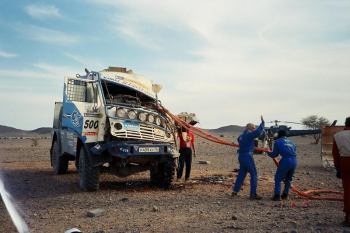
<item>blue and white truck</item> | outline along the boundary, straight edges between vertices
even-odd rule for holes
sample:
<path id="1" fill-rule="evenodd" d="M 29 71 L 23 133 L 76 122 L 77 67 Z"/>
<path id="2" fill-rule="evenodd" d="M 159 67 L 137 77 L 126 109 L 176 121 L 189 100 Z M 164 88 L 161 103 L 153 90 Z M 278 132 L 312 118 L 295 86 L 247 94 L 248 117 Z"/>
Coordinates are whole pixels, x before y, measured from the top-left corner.
<path id="1" fill-rule="evenodd" d="M 157 95 L 161 88 L 159 84 L 155 84 L 130 70 L 118 67 L 110 67 L 99 72 L 91 72 L 85 69 L 86 74 L 73 77 L 66 77 L 64 82 L 63 101 L 55 103 L 52 142 L 50 153 L 51 163 L 55 174 L 67 174 L 69 161 L 74 161 L 80 176 L 80 188 L 85 191 L 96 191 L 99 187 L 99 173 L 106 170 L 118 176 L 124 177 L 142 171 L 150 170 L 151 184 L 165 188 L 169 188 L 173 180 L 175 174 L 177 155 L 176 146 L 175 127 L 172 121 L 156 107 L 160 104 Z"/>

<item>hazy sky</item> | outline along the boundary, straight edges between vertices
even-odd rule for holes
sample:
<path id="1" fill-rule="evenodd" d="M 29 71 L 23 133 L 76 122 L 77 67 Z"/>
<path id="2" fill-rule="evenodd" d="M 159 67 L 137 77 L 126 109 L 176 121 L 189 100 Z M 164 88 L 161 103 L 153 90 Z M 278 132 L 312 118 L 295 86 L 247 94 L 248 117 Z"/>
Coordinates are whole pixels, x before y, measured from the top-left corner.
<path id="1" fill-rule="evenodd" d="M 1 0 L 0 7 L 0 124 L 25 129 L 52 125 L 54 102 L 62 100 L 63 76 L 83 72 L 84 68 L 97 71 L 110 66 L 121 66 L 130 68 L 164 86 L 159 96 L 165 106 L 175 113 L 183 111 L 196 112 L 203 128 L 214 128 L 230 124 L 242 125 L 250 121 L 258 123 L 260 114 L 264 115 L 267 121 L 276 119 L 280 120 L 297 121 L 306 116 L 313 114 L 324 116 L 331 120 L 338 119 L 342 124 L 350 112 L 350 1 L 345 0 L 255 1 L 178 1 L 140 1 L 94 0 L 84 1 L 74 0 L 46 1 L 27 1 Z"/>

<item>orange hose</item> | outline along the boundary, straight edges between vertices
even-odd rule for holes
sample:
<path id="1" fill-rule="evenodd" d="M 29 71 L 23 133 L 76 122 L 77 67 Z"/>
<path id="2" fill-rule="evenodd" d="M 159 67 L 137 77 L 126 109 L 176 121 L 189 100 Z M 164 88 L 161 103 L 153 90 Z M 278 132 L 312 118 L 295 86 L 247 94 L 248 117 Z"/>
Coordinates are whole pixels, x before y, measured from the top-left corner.
<path id="1" fill-rule="evenodd" d="M 176 124 L 188 130 L 190 130 L 192 131 L 198 136 L 213 142 L 221 144 L 239 148 L 239 144 L 224 140 L 220 138 L 208 133 L 201 129 L 193 126 L 184 121 L 178 117 L 174 115 L 169 111 L 162 106 L 158 106 L 159 110 L 166 114 L 172 119 L 174 120 Z M 255 148 L 256 151 L 261 152 L 269 152 L 271 151 L 267 148 Z"/>
<path id="2" fill-rule="evenodd" d="M 239 144 L 227 141 L 210 134 L 199 128 L 193 126 L 184 121 L 175 115 L 174 115 L 168 110 L 162 106 L 158 105 L 158 109 L 175 121 L 176 124 L 188 130 L 192 130 L 194 134 L 198 136 L 213 142 L 221 144 L 239 148 Z M 324 196 L 322 197 L 318 194 L 326 193 L 330 194 L 343 195 L 343 192 L 332 190 L 319 189 L 313 190 L 300 191 L 296 187 L 292 186 L 292 191 L 298 196 L 306 199 L 317 200 L 341 201 L 343 201 L 343 197 L 328 196 Z M 255 148 L 255 151 L 260 152 L 271 152 L 271 150 L 267 148 Z M 275 158 L 272 158 L 276 166 L 278 167 L 279 163 Z"/>

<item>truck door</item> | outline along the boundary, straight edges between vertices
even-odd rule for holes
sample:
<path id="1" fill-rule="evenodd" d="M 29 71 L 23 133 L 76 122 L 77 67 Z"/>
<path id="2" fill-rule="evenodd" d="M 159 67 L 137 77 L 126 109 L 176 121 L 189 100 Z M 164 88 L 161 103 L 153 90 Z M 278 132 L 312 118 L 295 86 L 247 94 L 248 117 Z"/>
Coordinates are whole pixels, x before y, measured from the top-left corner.
<path id="1" fill-rule="evenodd" d="M 77 142 L 78 138 L 82 138 L 84 115 L 89 107 L 93 104 L 94 100 L 93 93 L 87 89 L 88 85 L 92 85 L 91 81 L 73 78 L 65 78 L 64 91 L 63 103 L 62 116 L 62 131 L 61 129 L 62 151 L 63 153 L 67 153 L 72 155 L 76 155 Z"/>

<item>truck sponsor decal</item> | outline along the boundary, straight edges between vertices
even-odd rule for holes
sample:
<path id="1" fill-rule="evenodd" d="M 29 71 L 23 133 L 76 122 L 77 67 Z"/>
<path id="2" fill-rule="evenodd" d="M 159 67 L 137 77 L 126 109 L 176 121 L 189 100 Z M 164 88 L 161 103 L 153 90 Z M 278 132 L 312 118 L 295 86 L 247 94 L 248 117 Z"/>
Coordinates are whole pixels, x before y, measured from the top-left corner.
<path id="1" fill-rule="evenodd" d="M 84 129 L 92 129 L 90 128 L 96 129 L 98 128 L 99 122 L 98 120 L 94 121 L 95 120 L 85 120 L 84 127 Z"/>
<path id="2" fill-rule="evenodd" d="M 104 79 L 118 83 L 123 85 L 128 86 L 134 89 L 144 93 L 153 98 L 154 98 L 154 95 L 152 91 L 151 87 L 148 86 L 142 83 L 142 81 L 134 80 L 130 78 L 117 75 L 111 77 L 106 75 L 102 77 L 104 78 Z"/>
<path id="3" fill-rule="evenodd" d="M 119 150 L 121 152 L 125 153 L 129 153 L 129 149 L 127 148 L 120 147 Z"/>
<path id="4" fill-rule="evenodd" d="M 79 135 L 81 135 L 83 123 L 83 117 L 79 110 L 79 109 L 83 109 L 82 104 L 82 103 L 63 102 L 62 123 L 62 127 L 66 127 L 70 129 Z"/>
<path id="5" fill-rule="evenodd" d="M 74 127 L 79 127 L 80 125 L 80 118 L 82 117 L 79 113 L 78 111 L 73 111 L 71 115 L 71 121 Z"/>
<path id="6" fill-rule="evenodd" d="M 124 125 L 126 130 L 138 131 L 140 130 L 140 126 L 139 123 L 135 122 L 133 122 L 127 121 L 129 122 L 125 122 Z"/>
<path id="7" fill-rule="evenodd" d="M 83 135 L 86 136 L 96 136 L 97 134 L 97 132 L 83 132 Z"/>

